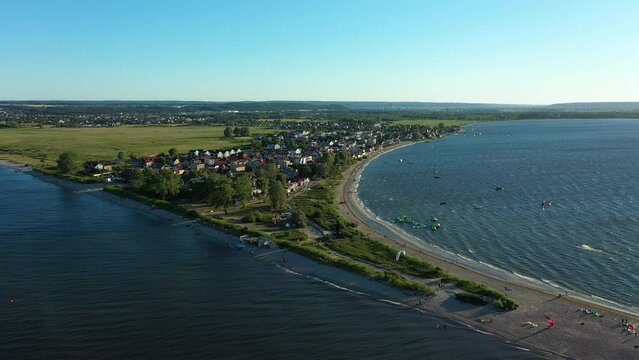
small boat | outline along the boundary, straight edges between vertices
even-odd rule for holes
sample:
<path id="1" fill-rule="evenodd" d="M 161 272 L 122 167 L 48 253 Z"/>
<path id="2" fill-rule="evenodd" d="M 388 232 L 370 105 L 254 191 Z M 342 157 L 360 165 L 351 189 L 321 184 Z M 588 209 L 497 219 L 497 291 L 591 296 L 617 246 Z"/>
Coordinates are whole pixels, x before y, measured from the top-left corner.
<path id="1" fill-rule="evenodd" d="M 445 202 L 440 202 L 440 205 L 447 205 L 447 203 Z"/>
<path id="2" fill-rule="evenodd" d="M 439 179 L 439 176 L 434 176 L 434 179 Z"/>
<path id="3" fill-rule="evenodd" d="M 495 190 L 498 191 L 502 191 L 503 189 L 503 187 L 496 187 Z"/>
<path id="4" fill-rule="evenodd" d="M 431 222 L 438 222 L 438 219 L 435 217 L 431 217 Z"/>
<path id="5" fill-rule="evenodd" d="M 482 209 L 482 206 L 480 205 L 474 205 L 474 209 L 478 210 Z"/>

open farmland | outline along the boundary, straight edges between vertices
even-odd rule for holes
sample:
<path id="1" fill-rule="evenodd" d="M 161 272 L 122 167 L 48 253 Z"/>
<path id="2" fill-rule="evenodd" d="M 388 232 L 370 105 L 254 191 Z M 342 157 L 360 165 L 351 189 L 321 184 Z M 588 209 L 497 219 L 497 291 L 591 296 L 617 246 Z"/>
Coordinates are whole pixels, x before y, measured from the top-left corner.
<path id="1" fill-rule="evenodd" d="M 253 135 L 272 132 L 276 130 L 258 127 L 250 127 L 250 137 L 224 138 L 224 126 L 123 126 L 112 128 L 28 128 L 0 129 L 0 158 L 4 158 L 32 164 L 39 164 L 44 156 L 46 164 L 53 164 L 61 152 L 72 151 L 78 154 L 80 160 L 102 160 L 115 159 L 120 151 L 124 151 L 127 157 L 131 154 L 138 155 L 166 152 L 174 146 L 180 153 L 196 148 L 216 149 L 220 148 L 241 147 L 250 144 Z"/>

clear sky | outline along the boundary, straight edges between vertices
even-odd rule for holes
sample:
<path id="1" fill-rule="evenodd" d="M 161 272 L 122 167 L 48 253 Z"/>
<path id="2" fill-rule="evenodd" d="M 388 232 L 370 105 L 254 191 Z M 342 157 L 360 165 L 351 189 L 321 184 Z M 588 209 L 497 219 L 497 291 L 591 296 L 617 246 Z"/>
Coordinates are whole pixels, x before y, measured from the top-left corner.
<path id="1" fill-rule="evenodd" d="M 639 101 L 639 1 L 507 0 L 502 1 L 482 0 L 364 0 L 360 1 L 250 0 L 207 1 L 117 0 L 0 0 L 0 99 L 33 99 L 214 100 L 344 100 L 484 102 L 536 104 L 579 101 Z"/>

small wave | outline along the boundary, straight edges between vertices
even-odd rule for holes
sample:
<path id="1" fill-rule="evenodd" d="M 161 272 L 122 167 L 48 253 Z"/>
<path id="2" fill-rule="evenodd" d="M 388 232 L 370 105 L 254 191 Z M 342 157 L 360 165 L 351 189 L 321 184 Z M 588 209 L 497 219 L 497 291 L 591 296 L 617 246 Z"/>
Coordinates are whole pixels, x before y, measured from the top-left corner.
<path id="1" fill-rule="evenodd" d="M 488 263 L 482 262 L 484 261 L 479 261 L 479 263 L 492 269 L 499 271 L 504 271 L 504 270 L 494 265 Z"/>
<path id="2" fill-rule="evenodd" d="M 475 262 L 474 260 L 464 256 L 458 253 L 455 254 L 455 255 L 460 258 L 468 262 Z"/>
<path id="3" fill-rule="evenodd" d="M 329 281 L 313 276 L 300 273 L 294 271 L 284 267 L 277 265 L 279 267 L 283 269 L 287 272 L 293 274 L 311 279 L 328 285 L 338 289 L 346 291 L 355 294 L 365 296 L 371 296 L 367 294 L 362 292 L 361 292 L 345 287 L 341 286 Z"/>
<path id="4" fill-rule="evenodd" d="M 590 297 L 598 300 L 601 302 L 609 304 L 611 304 L 622 309 L 627 308 L 625 309 L 629 308 L 627 306 L 605 298 L 594 295 L 590 295 Z"/>
<path id="5" fill-rule="evenodd" d="M 474 251 L 470 249 L 467 249 L 469 252 L 474 254 Z"/>
<path id="6" fill-rule="evenodd" d="M 479 333 L 486 335 L 494 335 L 493 333 L 485 331 L 480 330 L 476 328 L 473 328 L 473 330 Z"/>
<path id="7" fill-rule="evenodd" d="M 389 303 L 390 304 L 399 306 L 404 307 L 409 307 L 408 305 L 398 302 L 386 299 L 375 299 L 381 302 Z"/>
<path id="8" fill-rule="evenodd" d="M 542 277 L 541 281 L 545 283 L 554 287 L 559 288 L 563 288 L 563 287 L 551 281 L 552 280 L 544 279 Z"/>
<path id="9" fill-rule="evenodd" d="M 539 283 L 539 280 L 528 276 L 522 275 L 516 272 L 513 272 L 514 275 L 518 277 L 529 281 L 535 283 Z"/>
<path id="10" fill-rule="evenodd" d="M 366 297 L 381 302 L 389 304 L 406 308 L 410 308 L 411 306 L 400 302 L 382 298 L 377 298 L 369 294 L 351 289 L 317 277 L 297 272 L 277 264 L 275 265 L 279 267 L 285 271 L 285 272 L 310 279 L 350 293 Z M 427 312 L 419 311 L 425 313 Z"/>

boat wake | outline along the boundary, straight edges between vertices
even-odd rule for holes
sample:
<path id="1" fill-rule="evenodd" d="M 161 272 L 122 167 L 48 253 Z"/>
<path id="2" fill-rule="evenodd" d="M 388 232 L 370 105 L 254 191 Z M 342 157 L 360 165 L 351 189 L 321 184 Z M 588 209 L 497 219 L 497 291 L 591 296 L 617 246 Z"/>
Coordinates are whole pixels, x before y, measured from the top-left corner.
<path id="1" fill-rule="evenodd" d="M 583 250 L 588 251 L 599 253 L 604 253 L 604 251 L 603 250 L 592 247 L 586 244 L 582 244 L 582 245 L 578 247 Z"/>

